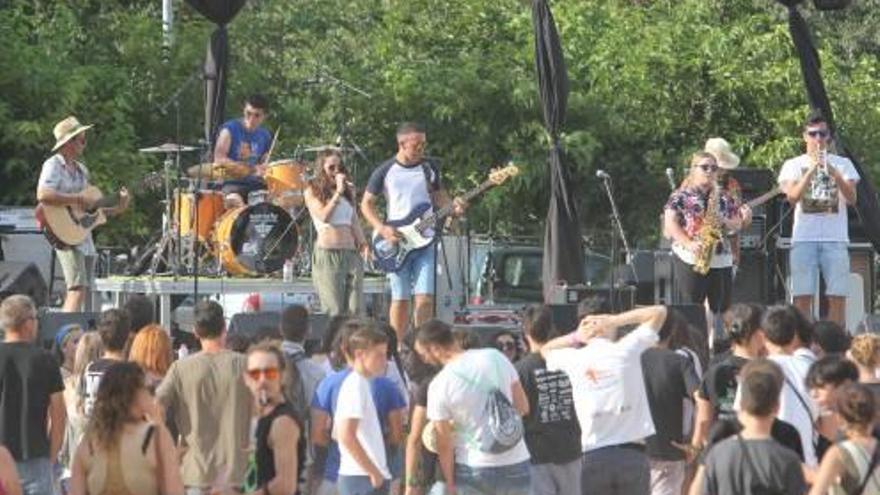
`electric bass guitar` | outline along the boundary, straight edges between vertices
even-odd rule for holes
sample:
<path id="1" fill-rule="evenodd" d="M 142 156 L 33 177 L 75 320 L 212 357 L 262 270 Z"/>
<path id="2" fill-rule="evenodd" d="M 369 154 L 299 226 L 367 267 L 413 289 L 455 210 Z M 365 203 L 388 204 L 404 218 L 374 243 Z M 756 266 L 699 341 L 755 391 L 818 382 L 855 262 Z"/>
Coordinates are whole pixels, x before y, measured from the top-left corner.
<path id="1" fill-rule="evenodd" d="M 451 204 L 434 212 L 430 212 L 432 204 L 428 203 L 421 203 L 413 208 L 409 214 L 403 219 L 385 222 L 396 229 L 398 234 L 398 242 L 390 242 L 374 231 L 371 243 L 372 247 L 373 263 L 376 269 L 386 272 L 397 272 L 412 253 L 428 247 L 435 241 L 438 228 L 442 221 L 452 213 L 453 205 Z M 511 163 L 504 167 L 490 172 L 488 178 L 478 186 L 464 194 L 461 198 L 467 202 L 491 188 L 500 184 L 519 173 L 518 167 Z"/>

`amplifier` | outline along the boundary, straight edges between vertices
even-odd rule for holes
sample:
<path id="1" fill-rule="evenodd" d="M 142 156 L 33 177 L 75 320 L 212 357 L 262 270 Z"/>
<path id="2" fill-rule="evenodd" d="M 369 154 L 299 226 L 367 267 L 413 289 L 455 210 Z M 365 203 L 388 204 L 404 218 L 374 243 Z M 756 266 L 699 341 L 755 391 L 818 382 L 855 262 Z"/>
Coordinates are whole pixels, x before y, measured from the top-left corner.
<path id="1" fill-rule="evenodd" d="M 762 250 L 764 247 L 763 243 L 766 233 L 766 225 L 767 219 L 766 215 L 753 215 L 751 224 L 739 234 L 740 250 Z"/>

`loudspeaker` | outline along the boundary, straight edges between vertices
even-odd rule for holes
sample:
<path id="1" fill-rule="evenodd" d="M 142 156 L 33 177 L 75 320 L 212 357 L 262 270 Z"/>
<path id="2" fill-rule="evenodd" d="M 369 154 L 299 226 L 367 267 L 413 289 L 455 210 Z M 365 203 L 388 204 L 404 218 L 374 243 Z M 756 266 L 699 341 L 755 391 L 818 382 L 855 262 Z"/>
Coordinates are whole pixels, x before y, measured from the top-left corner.
<path id="1" fill-rule="evenodd" d="M 273 311 L 266 311 L 262 312 L 247 312 L 234 314 L 228 326 L 228 333 L 233 334 L 244 334 L 250 337 L 262 335 L 264 331 L 278 332 L 280 323 L 280 313 Z M 320 340 L 323 338 L 329 318 L 325 313 L 315 313 L 309 315 L 309 331 L 306 338 L 308 340 Z"/>
<path id="2" fill-rule="evenodd" d="M 52 312 L 41 310 L 38 316 L 38 342 L 47 349 L 51 348 L 56 334 L 61 327 L 66 325 L 75 323 L 85 330 L 90 330 L 95 328 L 100 315 L 98 312 L 76 312 L 72 313 Z"/>
<path id="3" fill-rule="evenodd" d="M 731 303 L 749 303 L 770 304 L 774 298 L 770 297 L 771 273 L 769 258 L 762 251 L 749 251 L 743 250 L 741 254 L 740 263 L 733 281 Z"/>
<path id="4" fill-rule="evenodd" d="M 37 307 L 45 306 L 48 295 L 48 289 L 45 281 L 34 263 L 12 262 L 0 262 L 0 300 L 1 300 L 11 295 L 22 294 L 30 296 Z"/>

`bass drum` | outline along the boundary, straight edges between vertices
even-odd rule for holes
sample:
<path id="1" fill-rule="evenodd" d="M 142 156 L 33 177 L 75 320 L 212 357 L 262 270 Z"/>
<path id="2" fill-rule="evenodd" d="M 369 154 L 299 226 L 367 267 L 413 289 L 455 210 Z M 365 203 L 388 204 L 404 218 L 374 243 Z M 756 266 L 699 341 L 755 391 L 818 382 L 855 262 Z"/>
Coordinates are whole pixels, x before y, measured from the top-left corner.
<path id="1" fill-rule="evenodd" d="M 281 270 L 286 260 L 292 258 L 296 253 L 298 241 L 298 230 L 290 215 L 283 209 L 270 203 L 260 203 L 242 207 L 229 211 L 218 221 L 214 236 L 217 255 L 223 268 L 230 274 L 256 276 Z"/>

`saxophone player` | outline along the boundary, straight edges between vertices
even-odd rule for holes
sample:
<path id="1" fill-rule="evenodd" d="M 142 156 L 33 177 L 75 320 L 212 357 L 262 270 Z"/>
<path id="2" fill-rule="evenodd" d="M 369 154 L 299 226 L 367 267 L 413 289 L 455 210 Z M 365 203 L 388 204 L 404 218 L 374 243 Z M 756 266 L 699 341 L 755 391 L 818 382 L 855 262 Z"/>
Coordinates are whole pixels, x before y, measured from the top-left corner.
<path id="1" fill-rule="evenodd" d="M 817 289 L 819 272 L 825 281 L 828 300 L 828 319 L 844 326 L 847 287 L 850 269 L 848 247 L 848 225 L 847 206 L 856 203 L 856 185 L 860 177 L 850 159 L 827 152 L 832 139 L 828 123 L 820 113 L 812 112 L 805 122 L 803 136 L 807 153 L 784 162 L 778 178 L 780 187 L 790 203 L 795 206 L 789 263 L 791 275 L 791 292 L 794 304 L 807 318 L 813 315 L 812 303 Z"/>
<path id="2" fill-rule="evenodd" d="M 689 174 L 679 188 L 671 194 L 664 208 L 664 235 L 672 241 L 673 261 L 673 275 L 676 287 L 675 292 L 678 303 L 689 303 L 702 304 L 708 298 L 709 308 L 713 314 L 720 315 L 729 308 L 731 299 L 733 258 L 728 233 L 739 231 L 751 218 L 751 211 L 747 205 L 740 205 L 738 200 L 727 190 L 717 185 L 718 165 L 715 157 L 708 152 L 700 151 L 691 156 Z M 719 338 L 717 324 L 715 328 L 715 338 Z"/>

